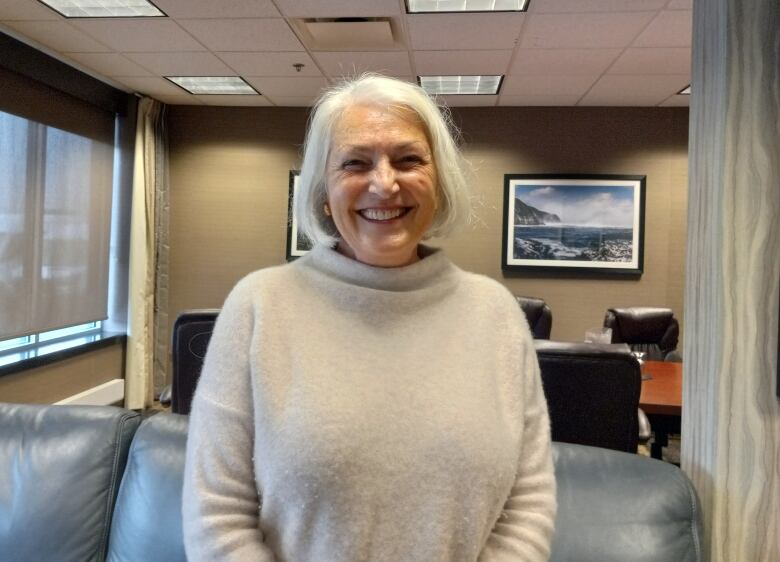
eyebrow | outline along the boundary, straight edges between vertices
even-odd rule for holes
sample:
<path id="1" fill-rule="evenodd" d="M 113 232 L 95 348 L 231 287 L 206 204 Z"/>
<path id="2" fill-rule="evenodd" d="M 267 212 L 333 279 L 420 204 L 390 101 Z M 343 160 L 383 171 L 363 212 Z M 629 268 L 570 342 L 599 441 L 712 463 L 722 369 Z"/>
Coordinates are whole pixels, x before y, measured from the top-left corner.
<path id="1" fill-rule="evenodd" d="M 369 151 L 373 150 L 373 147 L 368 145 L 353 145 L 345 144 L 338 148 L 342 151 L 355 151 L 362 152 Z M 393 146 L 394 149 L 398 150 L 402 150 L 410 148 L 414 148 L 419 147 L 423 145 L 422 141 L 410 141 L 408 142 L 403 142 Z"/>

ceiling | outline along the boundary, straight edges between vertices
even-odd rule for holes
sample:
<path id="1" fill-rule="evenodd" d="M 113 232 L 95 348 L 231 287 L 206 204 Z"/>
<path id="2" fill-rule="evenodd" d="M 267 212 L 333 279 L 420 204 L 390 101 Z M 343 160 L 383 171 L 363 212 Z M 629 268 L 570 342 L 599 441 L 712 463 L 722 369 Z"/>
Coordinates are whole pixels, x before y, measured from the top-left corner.
<path id="1" fill-rule="evenodd" d="M 36 0 L 0 0 L 0 30 L 121 89 L 147 95 L 169 104 L 283 106 L 309 106 L 321 88 L 340 77 L 364 71 L 375 71 L 414 82 L 419 74 L 504 74 L 500 95 L 466 96 L 442 96 L 449 106 L 687 106 L 690 97 L 676 94 L 690 83 L 692 0 L 531 0 L 527 13 L 407 14 L 402 0 L 151 0 L 169 17 L 159 18 L 66 19 Z M 191 95 L 165 79 L 165 75 L 240 75 L 260 92 L 261 96 Z M 389 35 L 338 30 L 332 37 L 319 37 L 303 19 L 339 17 L 389 18 Z M 304 64 L 298 72 L 293 65 Z"/>

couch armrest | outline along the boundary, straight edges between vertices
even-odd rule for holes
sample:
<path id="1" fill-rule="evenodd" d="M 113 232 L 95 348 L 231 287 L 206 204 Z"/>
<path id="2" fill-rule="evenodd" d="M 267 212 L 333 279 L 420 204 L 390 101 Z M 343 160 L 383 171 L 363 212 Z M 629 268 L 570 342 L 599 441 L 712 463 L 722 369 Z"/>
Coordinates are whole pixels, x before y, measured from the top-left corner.
<path id="1" fill-rule="evenodd" d="M 182 518 L 182 492 L 188 417 L 182 415 L 170 414 L 158 414 L 144 420 L 135 436 L 114 512 L 107 561 L 112 562 L 135 562 L 153 560 L 163 560 L 167 562 L 187 562 L 183 545 Z"/>
<path id="2" fill-rule="evenodd" d="M 22 405 L 0 403 L 0 554 L 3 560 L 26 561 L 60 560 L 66 561 L 104 560 L 112 511 L 125 466 L 130 442 L 140 422 L 140 414 L 114 407 Z"/>
<path id="3" fill-rule="evenodd" d="M 559 505 L 551 558 L 551 562 L 658 562 L 700 562 L 702 523 L 698 498 L 687 476 L 676 466 L 638 455 L 572 444 L 554 443 L 553 448 Z"/>

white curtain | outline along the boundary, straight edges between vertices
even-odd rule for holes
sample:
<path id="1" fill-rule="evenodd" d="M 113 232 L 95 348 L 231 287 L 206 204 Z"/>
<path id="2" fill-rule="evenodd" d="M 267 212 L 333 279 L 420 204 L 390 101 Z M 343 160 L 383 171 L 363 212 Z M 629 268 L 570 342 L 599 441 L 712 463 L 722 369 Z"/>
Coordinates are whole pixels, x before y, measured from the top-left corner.
<path id="1" fill-rule="evenodd" d="M 167 350 L 154 352 L 160 346 L 161 334 L 165 334 L 165 326 L 156 314 L 157 309 L 167 310 L 167 303 L 159 301 L 167 297 L 167 218 L 160 219 L 161 212 L 167 216 L 167 141 L 165 131 L 165 105 L 146 97 L 139 102 L 135 148 L 130 238 L 128 324 L 128 333 L 125 372 L 125 408 L 142 409 L 153 403 L 156 381 L 155 370 L 164 367 L 167 360 Z"/>

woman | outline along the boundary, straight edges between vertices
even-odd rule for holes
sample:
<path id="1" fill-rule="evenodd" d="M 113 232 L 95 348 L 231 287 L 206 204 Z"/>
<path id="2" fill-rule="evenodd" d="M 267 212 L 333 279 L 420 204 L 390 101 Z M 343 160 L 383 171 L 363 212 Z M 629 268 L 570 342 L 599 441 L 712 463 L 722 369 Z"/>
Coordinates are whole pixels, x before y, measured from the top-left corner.
<path id="1" fill-rule="evenodd" d="M 498 282 L 457 269 L 440 251 L 419 244 L 424 237 L 444 235 L 468 217 L 468 195 L 459 152 L 437 107 L 416 85 L 369 74 L 331 90 L 318 101 L 307 133 L 297 214 L 299 226 L 317 245 L 293 264 L 258 271 L 241 280 L 228 297 L 215 328 L 191 414 L 184 491 L 184 534 L 189 562 L 223 560 L 311 562 L 394 561 L 536 561 L 548 558 L 555 510 L 555 488 L 550 449 L 549 422 L 528 327 L 513 297 Z"/>

